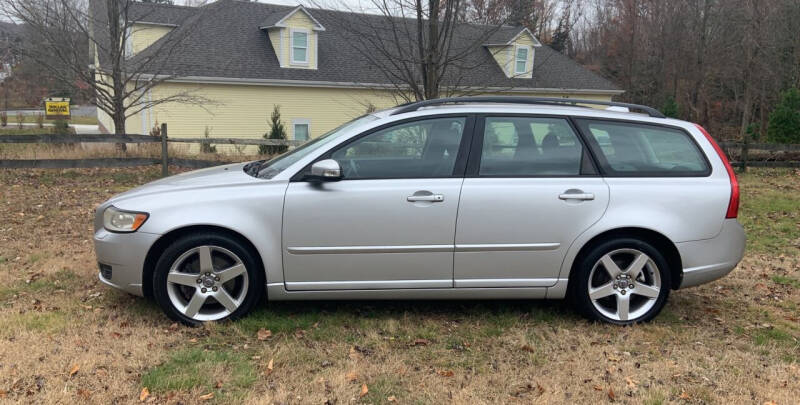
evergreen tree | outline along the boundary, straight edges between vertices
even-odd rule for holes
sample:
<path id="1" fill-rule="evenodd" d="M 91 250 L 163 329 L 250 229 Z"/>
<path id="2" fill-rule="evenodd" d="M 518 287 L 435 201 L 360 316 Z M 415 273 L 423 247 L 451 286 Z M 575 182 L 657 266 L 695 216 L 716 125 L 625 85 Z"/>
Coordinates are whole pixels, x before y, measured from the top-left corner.
<path id="1" fill-rule="evenodd" d="M 769 124 L 767 133 L 767 137 L 770 142 L 783 143 L 800 143 L 800 90 L 794 88 L 782 93 L 781 101 L 772 112 L 769 116 Z"/>
<path id="2" fill-rule="evenodd" d="M 679 106 L 674 98 L 670 96 L 665 102 L 662 108 L 662 113 L 667 117 L 674 118 L 678 118 L 680 114 L 679 110 Z"/>
<path id="3" fill-rule="evenodd" d="M 280 107 L 276 104 L 270 117 L 270 131 L 264 134 L 263 139 L 283 140 L 287 140 L 285 128 L 281 120 Z M 288 149 L 288 145 L 259 145 L 259 154 L 263 154 L 272 155 L 284 153 Z"/>

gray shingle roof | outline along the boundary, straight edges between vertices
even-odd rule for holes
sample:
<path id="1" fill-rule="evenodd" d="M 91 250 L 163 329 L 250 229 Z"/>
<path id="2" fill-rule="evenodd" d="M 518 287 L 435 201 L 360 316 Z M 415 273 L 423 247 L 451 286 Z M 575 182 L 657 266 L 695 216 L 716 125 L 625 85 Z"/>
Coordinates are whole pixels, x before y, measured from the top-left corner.
<path id="1" fill-rule="evenodd" d="M 141 22 L 146 22 L 154 24 L 173 25 L 177 26 L 182 24 L 190 17 L 194 15 L 199 9 L 194 7 L 181 6 L 153 3 L 129 2 L 128 18 L 130 21 Z"/>
<path id="2" fill-rule="evenodd" d="M 182 76 L 247 79 L 291 80 L 375 84 L 391 84 L 386 74 L 365 59 L 348 38 L 342 27 L 367 21 L 378 24 L 385 23 L 384 17 L 317 9 L 307 10 L 328 30 L 319 32 L 318 70 L 281 68 L 264 30 L 258 28 L 279 15 L 278 21 L 295 7 L 234 0 L 220 0 L 203 7 L 187 11 L 185 7 L 159 7 L 147 16 L 160 23 L 182 19 L 183 23 L 170 34 L 182 38 L 182 45 L 163 61 L 166 71 Z M 446 84 L 471 87 L 582 89 L 589 90 L 620 90 L 614 84 L 581 66 L 566 56 L 546 46 L 536 47 L 533 78 L 507 78 L 486 47 L 476 46 L 458 66 L 451 69 L 445 77 Z M 472 44 L 487 33 L 488 26 L 464 24 L 455 31 L 454 49 Z M 501 41 L 505 43 L 520 32 L 522 28 L 503 26 L 482 43 Z M 150 56 L 146 49 L 132 61 Z M 148 3 L 139 3 L 137 7 L 153 6 Z M 414 20 L 397 20 L 412 24 Z M 159 16 L 161 12 L 170 16 Z"/>

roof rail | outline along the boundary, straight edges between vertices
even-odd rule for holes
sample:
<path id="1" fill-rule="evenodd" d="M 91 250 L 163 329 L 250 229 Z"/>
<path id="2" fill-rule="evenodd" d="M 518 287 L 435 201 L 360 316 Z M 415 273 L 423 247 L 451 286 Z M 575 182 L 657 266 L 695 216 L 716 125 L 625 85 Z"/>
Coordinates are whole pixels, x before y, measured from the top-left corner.
<path id="1" fill-rule="evenodd" d="M 562 105 L 566 104 L 573 105 L 585 104 L 624 107 L 633 110 L 640 110 L 646 113 L 651 117 L 662 118 L 666 118 L 663 113 L 654 108 L 642 105 L 618 102 L 580 99 L 537 97 L 509 96 L 472 96 L 470 97 L 457 97 L 433 99 L 404 104 L 390 115 L 394 115 L 416 111 L 423 107 L 446 104 L 471 103 L 502 103 L 519 104 L 542 105 Z"/>

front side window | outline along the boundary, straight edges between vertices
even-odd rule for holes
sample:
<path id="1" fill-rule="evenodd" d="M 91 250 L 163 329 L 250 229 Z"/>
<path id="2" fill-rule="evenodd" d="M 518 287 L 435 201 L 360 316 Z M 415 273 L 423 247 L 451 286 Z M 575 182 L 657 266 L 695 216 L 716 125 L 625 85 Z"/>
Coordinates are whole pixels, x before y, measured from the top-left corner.
<path id="1" fill-rule="evenodd" d="M 527 47 L 521 46 L 516 49 L 515 68 L 515 74 L 524 74 L 529 70 L 527 69 L 528 53 L 529 51 Z"/>
<path id="2" fill-rule="evenodd" d="M 479 175 L 486 176 L 572 176 L 581 174 L 583 148 L 577 136 L 565 119 L 537 117 L 487 117 L 485 121 Z"/>
<path id="3" fill-rule="evenodd" d="M 308 33 L 304 31 L 292 31 L 292 39 L 291 37 L 292 45 L 292 63 L 308 63 Z"/>
<path id="4" fill-rule="evenodd" d="M 707 174 L 709 170 L 707 162 L 696 144 L 685 131 L 675 128 L 644 124 L 595 120 L 577 120 L 578 124 L 583 132 L 589 136 L 592 146 L 597 152 L 598 162 L 608 175 L 657 176 L 699 176 Z"/>
<path id="5" fill-rule="evenodd" d="M 343 178 L 348 180 L 359 179 L 424 178 L 449 177 L 453 175 L 455 164 L 465 125 L 465 117 L 447 117 L 410 122 L 394 126 L 369 134 L 350 143 L 333 152 L 331 158 L 338 161 L 342 169 Z"/>

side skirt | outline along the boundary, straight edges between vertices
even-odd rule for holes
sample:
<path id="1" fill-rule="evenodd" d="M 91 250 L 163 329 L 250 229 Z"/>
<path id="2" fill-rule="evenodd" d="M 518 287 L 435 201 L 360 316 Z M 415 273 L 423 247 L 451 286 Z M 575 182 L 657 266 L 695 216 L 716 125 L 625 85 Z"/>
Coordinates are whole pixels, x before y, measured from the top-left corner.
<path id="1" fill-rule="evenodd" d="M 449 299 L 557 299 L 565 297 L 567 281 L 559 279 L 553 287 L 502 287 L 480 288 L 440 288 L 408 289 L 340 290 L 287 291 L 283 283 L 267 283 L 267 296 L 269 301 L 314 300 L 426 300 Z"/>

